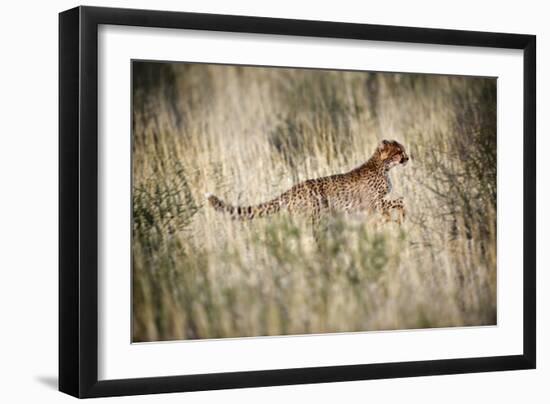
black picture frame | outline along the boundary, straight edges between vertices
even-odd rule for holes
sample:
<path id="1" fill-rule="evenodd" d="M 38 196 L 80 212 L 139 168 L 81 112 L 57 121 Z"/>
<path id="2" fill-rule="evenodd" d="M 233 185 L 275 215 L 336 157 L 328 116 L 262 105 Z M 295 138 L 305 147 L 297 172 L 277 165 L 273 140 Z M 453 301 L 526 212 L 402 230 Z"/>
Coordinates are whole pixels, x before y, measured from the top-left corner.
<path id="1" fill-rule="evenodd" d="M 479 372 L 536 368 L 536 190 L 535 128 L 536 114 L 536 36 L 527 35 L 329 22 L 175 12 L 87 7 L 78 7 L 59 14 L 59 283 L 59 390 L 80 398 L 299 384 Z M 98 28 L 100 24 L 184 29 L 382 41 L 518 49 L 523 50 L 524 67 L 523 114 L 524 169 L 523 210 L 524 228 L 523 241 L 523 353 L 519 355 L 472 358 L 255 371 L 98 381 L 98 375 L 98 138 Z"/>

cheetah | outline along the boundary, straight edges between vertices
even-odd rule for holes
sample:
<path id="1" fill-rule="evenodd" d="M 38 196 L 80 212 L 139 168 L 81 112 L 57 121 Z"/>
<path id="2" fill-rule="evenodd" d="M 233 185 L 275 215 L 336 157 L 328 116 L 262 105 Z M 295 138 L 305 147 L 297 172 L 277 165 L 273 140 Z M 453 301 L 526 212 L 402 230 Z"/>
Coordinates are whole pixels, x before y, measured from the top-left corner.
<path id="1" fill-rule="evenodd" d="M 315 220 L 327 212 L 349 212 L 366 211 L 370 213 L 379 213 L 387 221 L 392 220 L 392 212 L 397 210 L 397 220 L 400 224 L 405 218 L 405 210 L 403 198 L 390 199 L 386 196 L 391 192 L 392 186 L 389 175 L 389 170 L 397 165 L 405 166 L 409 158 L 404 147 L 395 140 L 383 140 L 377 147 L 371 158 L 358 167 L 348 172 L 304 181 L 297 184 L 270 201 L 251 206 L 232 206 L 214 195 L 207 193 L 206 198 L 213 208 L 217 211 L 225 213 L 234 219 L 247 220 L 274 214 L 282 210 L 286 210 L 291 214 L 307 215 Z"/>

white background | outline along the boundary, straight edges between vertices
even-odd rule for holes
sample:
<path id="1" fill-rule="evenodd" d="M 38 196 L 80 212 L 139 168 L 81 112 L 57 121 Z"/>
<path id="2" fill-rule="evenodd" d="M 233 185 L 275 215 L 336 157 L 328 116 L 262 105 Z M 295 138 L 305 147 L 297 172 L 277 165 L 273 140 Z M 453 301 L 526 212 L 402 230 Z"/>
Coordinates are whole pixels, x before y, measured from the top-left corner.
<path id="1" fill-rule="evenodd" d="M 68 402 L 70 398 L 55 391 L 57 368 L 57 12 L 78 4 L 70 1 L 59 1 L 54 4 L 26 1 L 3 8 L 1 29 L 0 99 L 2 103 L 0 147 L 0 180 L 1 243 L 0 268 L 4 276 L 0 284 L 1 335 L 0 342 L 0 397 L 3 402 Z M 193 393 L 108 399 L 119 402 L 197 402 L 206 403 L 229 402 L 333 402 L 340 399 L 349 402 L 384 402 L 461 403 L 465 401 L 516 402 L 549 402 L 548 381 L 550 377 L 550 326 L 548 311 L 550 304 L 550 275 L 544 270 L 550 259 L 548 226 L 550 217 L 541 207 L 550 205 L 550 191 L 542 188 L 549 169 L 543 167 L 549 139 L 542 134 L 550 132 L 550 119 L 542 113 L 550 108 L 550 78 L 541 72 L 550 71 L 550 34 L 544 2 L 525 1 L 508 5 L 495 1 L 464 1 L 445 4 L 439 1 L 400 1 L 372 3 L 342 0 L 325 4 L 280 0 L 276 2 L 240 1 L 158 1 L 153 3 L 142 1 L 98 1 L 87 4 L 94 5 L 165 9 L 386 24 L 533 33 L 538 35 L 538 206 L 538 348 L 538 370 L 405 379 Z"/>

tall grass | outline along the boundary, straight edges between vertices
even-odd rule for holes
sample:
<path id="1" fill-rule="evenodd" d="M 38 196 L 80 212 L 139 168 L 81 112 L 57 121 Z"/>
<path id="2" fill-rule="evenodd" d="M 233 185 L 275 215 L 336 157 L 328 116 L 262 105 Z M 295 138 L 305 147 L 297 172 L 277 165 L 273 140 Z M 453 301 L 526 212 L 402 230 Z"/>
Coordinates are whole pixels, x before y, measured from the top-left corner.
<path id="1" fill-rule="evenodd" d="M 496 324 L 496 83 L 494 79 L 422 75 L 133 62 L 133 341 L 147 341 L 483 325 Z M 208 190 L 234 204 L 253 204 L 270 199 L 299 181 L 349 170 L 369 159 L 379 140 L 396 139 L 405 145 L 413 159 L 408 166 L 391 171 L 395 194 L 404 196 L 409 218 L 404 224 L 377 224 L 363 214 L 331 216 L 320 245 L 315 244 L 306 220 L 284 214 L 246 222 L 233 221 L 207 206 L 203 196 Z"/>

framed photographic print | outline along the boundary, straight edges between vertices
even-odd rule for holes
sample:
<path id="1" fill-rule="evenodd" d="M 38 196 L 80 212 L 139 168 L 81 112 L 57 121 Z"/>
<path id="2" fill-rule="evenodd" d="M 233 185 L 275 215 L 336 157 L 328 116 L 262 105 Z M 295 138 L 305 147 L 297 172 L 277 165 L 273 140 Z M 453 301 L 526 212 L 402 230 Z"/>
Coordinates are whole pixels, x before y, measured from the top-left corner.
<path id="1" fill-rule="evenodd" d="M 60 261 L 59 390 L 78 397 L 94 397 L 535 368 L 535 36 L 525 35 L 173 12 L 80 7 L 60 13 Z"/>

